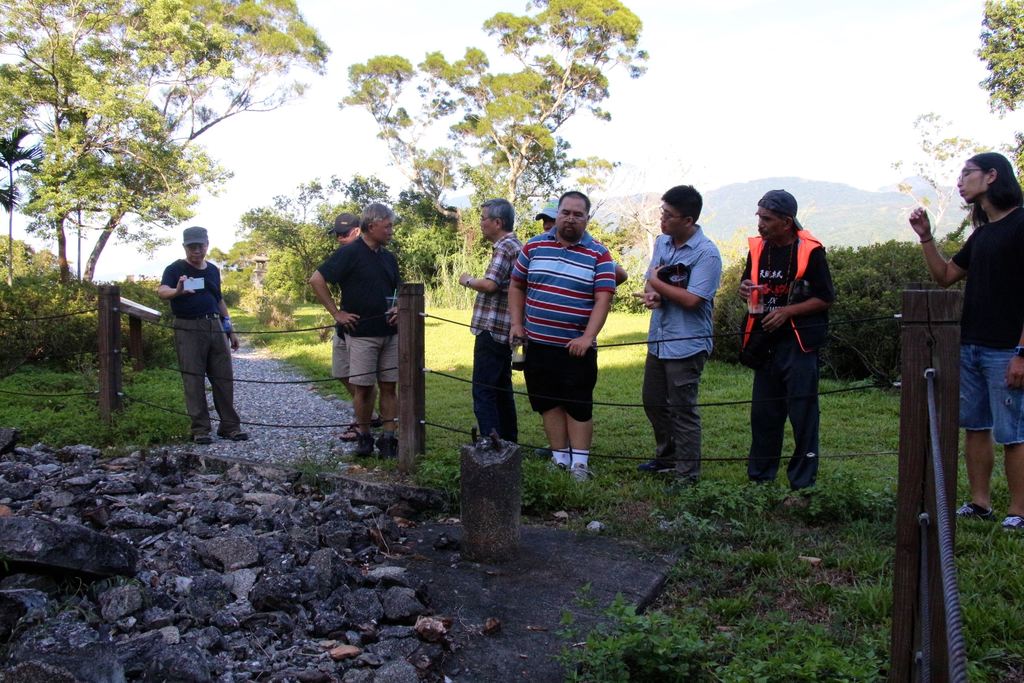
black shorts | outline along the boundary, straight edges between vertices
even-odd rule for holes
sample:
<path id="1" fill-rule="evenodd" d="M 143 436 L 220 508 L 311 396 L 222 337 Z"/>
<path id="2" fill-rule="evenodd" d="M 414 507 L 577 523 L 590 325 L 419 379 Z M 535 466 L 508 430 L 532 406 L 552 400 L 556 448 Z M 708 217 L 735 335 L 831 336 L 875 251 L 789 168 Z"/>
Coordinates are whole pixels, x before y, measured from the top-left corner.
<path id="1" fill-rule="evenodd" d="M 542 413 L 558 407 L 564 408 L 569 416 L 580 423 L 592 420 L 593 392 L 597 378 L 597 352 L 595 348 L 589 349 L 583 357 L 570 356 L 567 348 L 532 342 L 527 345 L 524 374 L 531 407 L 535 412 Z"/>

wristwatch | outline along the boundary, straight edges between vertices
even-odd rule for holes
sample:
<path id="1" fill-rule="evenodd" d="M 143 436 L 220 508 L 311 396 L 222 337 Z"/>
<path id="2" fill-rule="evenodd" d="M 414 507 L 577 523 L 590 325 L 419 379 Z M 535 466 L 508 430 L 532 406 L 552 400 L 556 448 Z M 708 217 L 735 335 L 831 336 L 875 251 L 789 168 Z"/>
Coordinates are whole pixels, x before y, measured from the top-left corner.
<path id="1" fill-rule="evenodd" d="M 1024 346 L 1019 345 L 1015 347 L 1014 352 L 1017 357 L 1024 357 Z"/>

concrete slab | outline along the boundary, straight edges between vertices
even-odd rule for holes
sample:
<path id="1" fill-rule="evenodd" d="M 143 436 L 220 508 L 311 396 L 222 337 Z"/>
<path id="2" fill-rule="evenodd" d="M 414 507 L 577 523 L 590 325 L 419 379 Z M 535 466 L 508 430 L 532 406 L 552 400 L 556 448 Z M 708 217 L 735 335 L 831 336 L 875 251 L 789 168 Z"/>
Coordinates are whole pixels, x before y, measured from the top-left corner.
<path id="1" fill-rule="evenodd" d="M 439 615 L 455 619 L 450 634 L 458 647 L 445 660 L 444 673 L 458 683 L 506 681 L 559 682 L 566 676 L 555 658 L 568 643 L 558 634 L 563 613 L 570 610 L 583 633 L 599 623 L 602 613 L 618 593 L 639 608 L 647 607 L 661 591 L 675 557 L 655 554 L 633 545 L 594 534 L 578 534 L 548 527 L 523 527 L 519 558 L 504 564 L 482 564 L 462 560 L 455 549 L 434 548 L 442 534 L 457 540 L 462 536 L 460 525 L 430 524 L 407 530 L 413 554 L 400 563 L 428 583 L 431 605 Z M 485 636 L 482 628 L 488 619 L 500 620 L 500 631 Z M 586 593 L 584 605 L 577 599 Z"/>

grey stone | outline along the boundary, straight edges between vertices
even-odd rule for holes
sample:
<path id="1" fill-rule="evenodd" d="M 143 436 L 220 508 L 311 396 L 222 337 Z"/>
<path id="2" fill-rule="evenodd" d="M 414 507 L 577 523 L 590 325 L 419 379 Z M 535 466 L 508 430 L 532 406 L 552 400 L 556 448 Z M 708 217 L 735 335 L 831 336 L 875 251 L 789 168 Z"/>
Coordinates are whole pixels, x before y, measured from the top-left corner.
<path id="1" fill-rule="evenodd" d="M 259 561 L 259 553 L 256 545 L 249 540 L 238 536 L 221 536 L 202 542 L 202 553 L 218 562 L 224 571 L 232 571 L 246 567 L 250 567 Z"/>
<path id="2" fill-rule="evenodd" d="M 102 593 L 98 597 L 102 617 L 108 621 L 115 621 L 140 609 L 143 604 L 142 593 L 136 585 L 124 585 L 112 588 Z"/>
<path id="3" fill-rule="evenodd" d="M 250 593 L 250 601 L 257 610 L 295 610 L 302 590 L 301 581 L 298 577 L 287 575 L 265 577 L 257 582 Z"/>
<path id="4" fill-rule="evenodd" d="M 125 508 L 116 511 L 111 515 L 108 525 L 113 528 L 126 529 L 142 529 L 156 532 L 169 530 L 175 526 L 174 522 L 161 517 L 140 512 L 132 509 Z"/>
<path id="5" fill-rule="evenodd" d="M 405 577 L 408 571 L 405 568 L 392 566 L 381 566 L 369 571 L 366 576 L 367 580 L 376 583 L 407 585 Z"/>
<path id="6" fill-rule="evenodd" d="M 374 675 L 374 683 L 418 683 L 420 679 L 416 668 L 407 662 L 403 661 L 391 661 L 378 668 Z"/>
<path id="7" fill-rule="evenodd" d="M 47 595 L 37 590 L 25 589 L 0 590 L 0 638 L 7 638 L 19 623 L 28 623 L 40 621 L 46 617 Z"/>
<path id="8" fill-rule="evenodd" d="M 344 610 L 351 623 L 356 624 L 376 623 L 384 616 L 384 610 L 381 601 L 376 592 L 368 589 L 358 589 L 345 596 L 343 603 Z"/>
<path id="9" fill-rule="evenodd" d="M 409 622 L 414 621 L 416 617 L 426 612 L 426 608 L 418 599 L 414 590 L 407 587 L 393 587 L 386 590 L 381 601 L 383 606 L 386 620 L 394 622 Z"/>
<path id="10" fill-rule="evenodd" d="M 229 575 L 230 581 L 230 589 L 237 599 L 246 599 L 257 581 L 258 575 L 257 571 L 253 569 L 247 568 L 233 572 Z"/>
<path id="11" fill-rule="evenodd" d="M 80 683 L 73 673 L 65 668 L 37 661 L 31 661 L 16 665 L 0 672 L 0 683 Z"/>
<path id="12" fill-rule="evenodd" d="M 20 433 L 17 429 L 7 428 L 2 428 L 0 431 L 0 455 L 10 453 L 15 449 Z"/>
<path id="13" fill-rule="evenodd" d="M 383 639 L 369 646 L 368 651 L 379 656 L 385 660 L 390 660 L 403 659 L 408 657 L 418 650 L 419 644 L 415 639 L 405 638 L 398 639 Z"/>
<path id="14" fill-rule="evenodd" d="M 365 668 L 354 668 L 348 670 L 342 678 L 343 683 L 374 683 L 375 679 L 373 671 Z"/>
<path id="15" fill-rule="evenodd" d="M 460 466 L 461 516 L 463 526 L 462 555 L 468 559 L 480 562 L 504 562 L 514 559 L 519 552 L 522 477 L 521 468 L 522 455 L 517 445 L 509 442 L 499 442 L 500 448 L 494 448 L 489 440 L 483 439 L 478 444 L 464 446 L 461 450 Z"/>
<path id="16" fill-rule="evenodd" d="M 155 683 L 206 683 L 212 680 L 211 672 L 204 655 L 198 648 L 188 645 L 177 645 L 163 648 L 150 662 L 145 673 L 144 681 Z"/>
<path id="17" fill-rule="evenodd" d="M 102 576 L 123 575 L 130 576 L 134 575 L 139 552 L 131 545 L 123 541 L 106 536 L 77 525 L 63 524 L 42 519 L 9 517 L 0 519 L 0 555 L 7 560 L 61 568 Z"/>

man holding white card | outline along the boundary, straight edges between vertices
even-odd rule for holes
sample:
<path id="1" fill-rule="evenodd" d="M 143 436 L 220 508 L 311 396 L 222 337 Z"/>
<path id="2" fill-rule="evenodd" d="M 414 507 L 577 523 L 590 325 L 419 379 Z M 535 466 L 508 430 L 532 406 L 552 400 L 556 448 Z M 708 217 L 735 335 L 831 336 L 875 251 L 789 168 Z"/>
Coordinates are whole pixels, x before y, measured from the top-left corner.
<path id="1" fill-rule="evenodd" d="M 249 436 L 240 429 L 240 419 L 233 405 L 233 375 L 230 351 L 239 348 L 238 339 L 232 328 L 229 314 L 221 294 L 221 281 L 219 269 L 205 259 L 209 243 L 207 229 L 193 225 L 182 232 L 186 259 L 175 261 L 165 269 L 157 293 L 163 299 L 169 301 L 174 318 L 174 340 L 184 387 L 186 409 L 191 419 L 192 440 L 197 444 L 212 444 L 211 425 L 205 390 L 205 382 L 208 377 L 212 386 L 214 405 L 219 417 L 218 437 L 236 441 L 246 440 Z"/>

